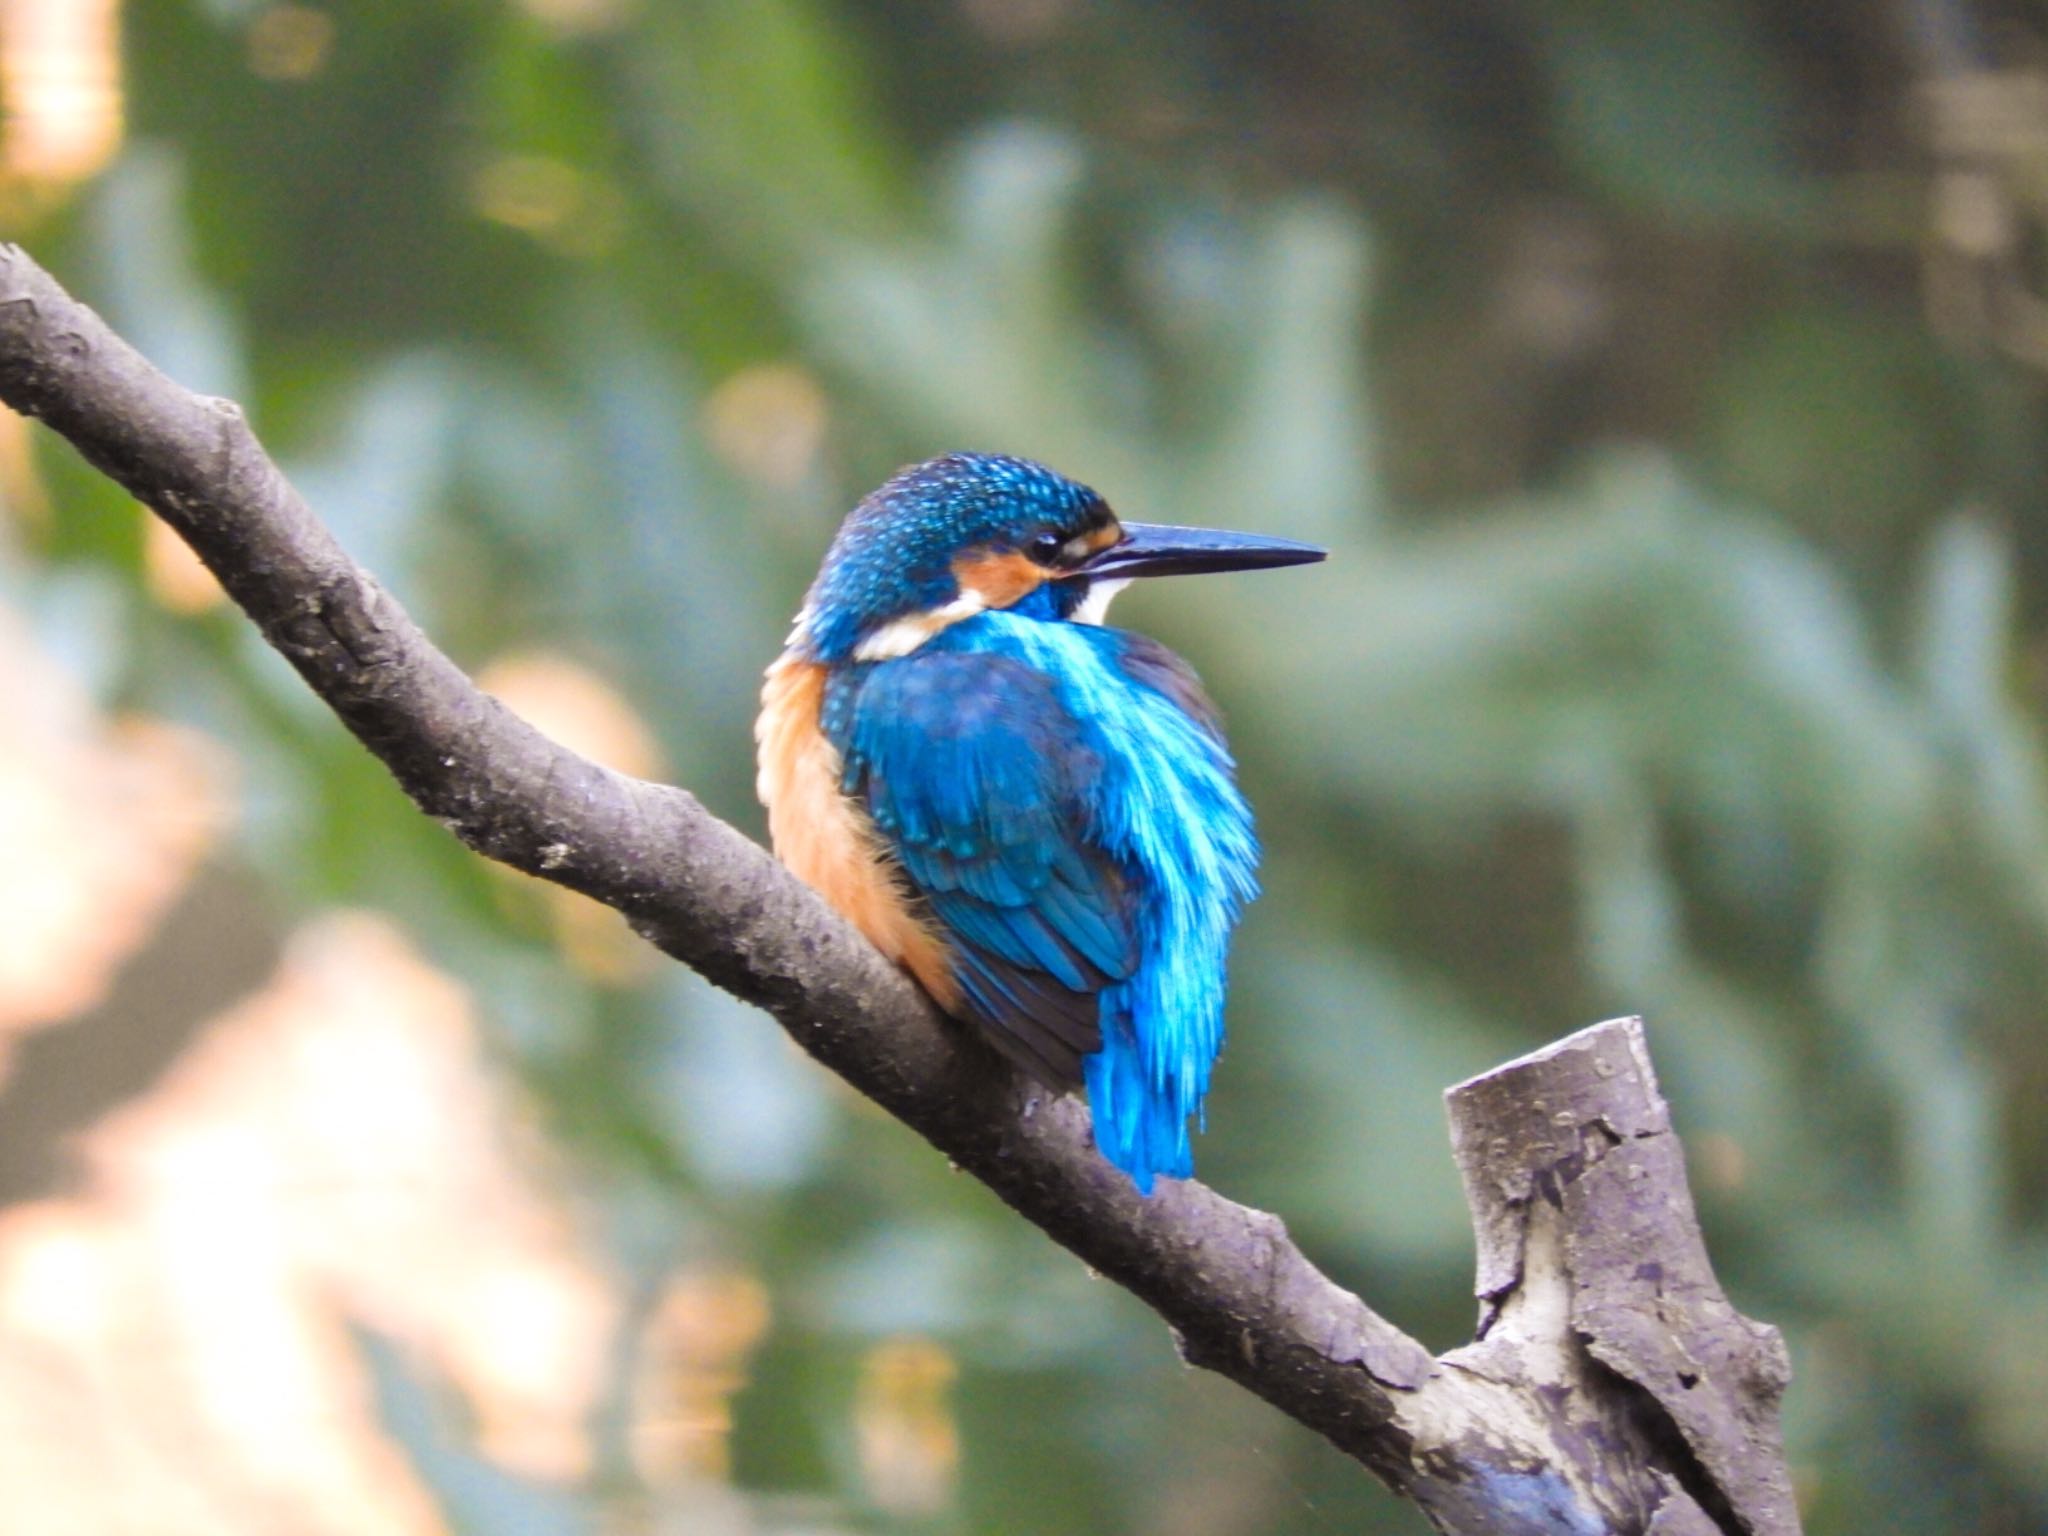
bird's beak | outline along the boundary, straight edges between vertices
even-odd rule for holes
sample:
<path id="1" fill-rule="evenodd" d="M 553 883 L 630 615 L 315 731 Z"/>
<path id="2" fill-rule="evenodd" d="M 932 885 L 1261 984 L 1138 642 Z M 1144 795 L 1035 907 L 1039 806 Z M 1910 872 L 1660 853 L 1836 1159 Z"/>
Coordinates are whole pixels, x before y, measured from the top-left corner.
<path id="1" fill-rule="evenodd" d="M 1121 541 L 1091 556 L 1073 574 L 1116 579 L 1160 575 L 1214 573 L 1289 566 L 1322 561 L 1328 552 L 1319 547 L 1291 540 L 1214 529 L 1128 522 L 1123 522 Z"/>

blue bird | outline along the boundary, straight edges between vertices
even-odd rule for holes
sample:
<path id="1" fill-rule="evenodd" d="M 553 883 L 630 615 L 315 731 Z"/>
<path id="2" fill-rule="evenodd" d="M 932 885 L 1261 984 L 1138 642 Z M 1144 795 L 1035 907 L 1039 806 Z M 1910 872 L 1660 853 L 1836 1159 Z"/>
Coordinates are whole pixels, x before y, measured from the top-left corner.
<path id="1" fill-rule="evenodd" d="M 1257 839 L 1216 714 L 1190 667 L 1153 639 L 1102 624 L 1109 601 L 1132 577 L 1281 566 L 1321 560 L 1324 551 L 1301 543 L 1209 530 L 1120 522 L 1098 493 L 1029 460 L 958 453 L 900 471 L 845 518 L 763 689 L 758 782 L 776 853 L 954 1016 L 969 1022 L 1016 1065 L 1056 1092 L 1086 1086 L 1099 1150 L 1148 1194 L 1156 1175 L 1190 1176 L 1189 1119 L 1199 1118 L 1222 1037 L 1229 930 L 1256 890 Z"/>

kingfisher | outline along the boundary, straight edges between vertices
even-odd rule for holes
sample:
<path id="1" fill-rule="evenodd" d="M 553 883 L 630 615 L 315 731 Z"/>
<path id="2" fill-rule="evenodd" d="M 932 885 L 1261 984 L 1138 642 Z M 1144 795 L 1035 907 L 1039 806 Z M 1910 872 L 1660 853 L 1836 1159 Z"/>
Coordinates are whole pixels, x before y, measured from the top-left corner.
<path id="1" fill-rule="evenodd" d="M 860 502 L 842 523 L 765 683 L 757 728 L 759 785 L 776 854 L 919 984 L 945 1013 L 969 1024 L 1022 1071 L 1057 1093 L 1086 1087 L 1098 1150 L 1148 1195 L 1157 1176 L 1191 1176 L 1190 1119 L 1199 1122 L 1222 1039 L 1229 932 L 1257 890 L 1258 842 L 1215 711 L 1192 668 L 1156 640 L 1104 624 L 1108 602 L 1135 577 L 1290 566 L 1324 558 L 1314 545 L 1241 533 L 1120 521 L 1099 493 L 1028 459 L 962 452 L 905 468 Z"/>

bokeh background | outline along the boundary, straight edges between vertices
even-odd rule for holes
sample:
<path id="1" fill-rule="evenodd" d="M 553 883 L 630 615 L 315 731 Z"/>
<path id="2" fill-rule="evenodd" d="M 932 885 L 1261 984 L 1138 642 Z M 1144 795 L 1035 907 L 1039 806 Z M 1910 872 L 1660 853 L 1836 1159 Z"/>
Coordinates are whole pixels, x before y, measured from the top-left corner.
<path id="1" fill-rule="evenodd" d="M 1131 516 L 1266 529 L 1331 545 L 1325 567 L 1132 592 L 1118 612 L 1192 656 L 1224 705 L 1269 845 L 1268 890 L 1241 936 L 1228 1052 L 1199 1161 L 1222 1191 L 1278 1212 L 1329 1271 L 1438 1348 L 1470 1330 L 1470 1244 L 1438 1105 L 1448 1082 L 1607 1015 L 1642 1012 L 1685 1137 L 1716 1261 L 1738 1305 L 1785 1328 L 1797 1368 L 1786 1433 L 1813 1533 L 2048 1531 L 2048 775 L 2048 14 L 2033 4 L 1594 0 L 1188 0 L 454 0 L 401 6 L 254 0 L 0 0 L 0 224 L 182 382 L 238 398 L 319 511 L 461 661 L 560 738 L 638 773 L 672 776 L 750 831 L 753 692 L 839 514 L 898 463 L 963 446 L 1027 453 L 1094 484 Z M 514 1533 L 1320 1533 L 1422 1528 L 1345 1460 L 1233 1389 L 1182 1369 L 1162 1328 L 796 1054 L 769 1023 L 642 948 L 606 913 L 484 866 L 409 808 L 151 519 L 42 432 L 0 424 L 0 1513 L 9 1536 Z"/>

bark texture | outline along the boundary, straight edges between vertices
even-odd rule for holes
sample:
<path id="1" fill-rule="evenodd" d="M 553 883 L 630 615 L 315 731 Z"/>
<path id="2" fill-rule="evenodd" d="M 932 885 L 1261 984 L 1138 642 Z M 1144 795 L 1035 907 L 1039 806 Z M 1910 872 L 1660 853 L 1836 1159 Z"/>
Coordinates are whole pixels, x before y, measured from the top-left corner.
<path id="1" fill-rule="evenodd" d="M 1788 1369 L 1776 1332 L 1738 1317 L 1715 1286 L 1693 1215 L 1682 1162 L 1635 1020 L 1606 1024 L 1452 1090 L 1453 1131 L 1480 1235 L 1480 1339 L 1440 1359 L 1318 1271 L 1291 1242 L 1281 1221 L 1185 1181 L 1144 1200 L 1093 1151 L 1083 1104 L 1045 1098 L 964 1043 L 906 980 L 769 855 L 679 789 L 629 779 L 569 753 L 480 691 L 337 544 L 261 448 L 235 404 L 192 394 L 163 376 L 18 248 L 0 246 L 0 401 L 47 424 L 182 534 L 260 630 L 421 808 L 478 853 L 611 904 L 661 949 L 774 1016 L 805 1050 L 911 1127 L 1045 1233 L 1149 1304 L 1172 1328 L 1186 1360 L 1227 1375 L 1338 1445 L 1420 1506 L 1441 1531 L 1493 1535 L 1796 1531 L 1775 1420 Z"/>

